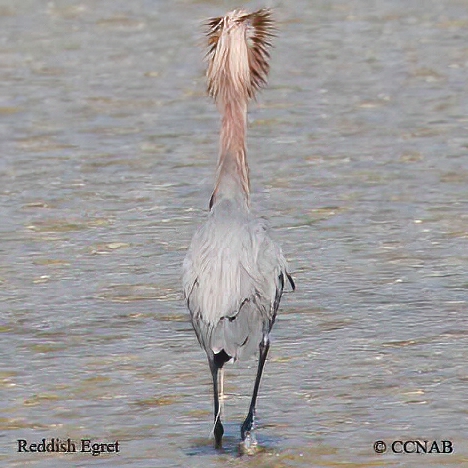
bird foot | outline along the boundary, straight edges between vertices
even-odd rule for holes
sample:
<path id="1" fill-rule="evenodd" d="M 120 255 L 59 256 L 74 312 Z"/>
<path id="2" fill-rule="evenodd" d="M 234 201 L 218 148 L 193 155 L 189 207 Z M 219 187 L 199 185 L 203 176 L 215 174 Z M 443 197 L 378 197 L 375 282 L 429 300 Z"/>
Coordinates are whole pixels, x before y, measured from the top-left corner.
<path id="1" fill-rule="evenodd" d="M 241 442 L 239 447 L 242 454 L 253 455 L 257 452 L 258 446 L 254 431 L 250 431 L 245 434 L 245 438 Z"/>
<path id="2" fill-rule="evenodd" d="M 249 433 L 253 432 L 254 426 L 254 418 L 253 411 L 250 411 L 246 418 L 241 427 L 241 437 L 243 441 L 244 441 Z"/>
<path id="3" fill-rule="evenodd" d="M 213 432 L 215 440 L 215 448 L 217 449 L 221 449 L 222 447 L 222 438 L 224 433 L 224 429 L 222 424 L 218 419 L 215 424 Z"/>
<path id="4" fill-rule="evenodd" d="M 252 455 L 257 452 L 257 442 L 254 430 L 254 411 L 250 411 L 241 427 L 241 435 L 242 441 L 240 444 L 240 449 L 241 453 L 245 454 Z"/>

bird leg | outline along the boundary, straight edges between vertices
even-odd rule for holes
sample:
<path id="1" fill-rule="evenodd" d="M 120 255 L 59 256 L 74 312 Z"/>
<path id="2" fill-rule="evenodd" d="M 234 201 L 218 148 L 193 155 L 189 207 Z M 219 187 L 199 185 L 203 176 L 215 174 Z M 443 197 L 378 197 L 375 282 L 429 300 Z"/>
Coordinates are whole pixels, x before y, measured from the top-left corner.
<path id="1" fill-rule="evenodd" d="M 257 373 L 253 393 L 248 414 L 244 422 L 241 427 L 241 437 L 243 441 L 247 442 L 255 444 L 256 442 L 253 433 L 256 402 L 261 378 L 264 366 L 270 345 L 268 336 L 264 336 L 259 346 L 259 357 Z M 246 438 L 250 439 L 247 441 Z"/>
<path id="2" fill-rule="evenodd" d="M 222 400 L 226 399 L 225 398 L 224 391 L 224 367 L 220 369 L 219 370 L 219 375 L 220 385 L 219 398 L 221 401 L 221 407 L 222 405 Z"/>
<path id="3" fill-rule="evenodd" d="M 219 385 L 220 387 L 219 392 L 220 408 L 219 412 L 220 418 L 225 416 L 224 415 L 224 402 L 225 398 L 224 391 L 224 367 L 223 367 L 219 369 Z"/>
<path id="4" fill-rule="evenodd" d="M 210 370 L 211 370 L 213 381 L 214 412 L 214 423 L 213 432 L 215 439 L 215 448 L 220 449 L 222 446 L 222 438 L 224 433 L 224 429 L 222 423 L 221 424 L 218 386 L 218 367 L 213 360 L 209 359 Z"/>

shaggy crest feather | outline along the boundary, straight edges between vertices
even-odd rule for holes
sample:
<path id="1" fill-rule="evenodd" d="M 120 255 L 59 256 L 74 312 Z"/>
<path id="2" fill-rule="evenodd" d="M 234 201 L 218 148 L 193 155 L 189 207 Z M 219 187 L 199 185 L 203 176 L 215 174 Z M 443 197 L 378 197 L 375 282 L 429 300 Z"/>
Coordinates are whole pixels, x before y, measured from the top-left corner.
<path id="1" fill-rule="evenodd" d="M 209 50 L 207 55 L 209 64 L 207 72 L 209 94 L 217 100 L 221 98 L 223 102 L 227 102 L 233 97 L 245 99 L 254 97 L 255 93 L 261 86 L 265 85 L 269 69 L 269 56 L 268 48 L 271 44 L 270 39 L 273 35 L 273 24 L 270 10 L 262 9 L 250 14 L 241 9 L 232 11 L 225 16 L 214 18 L 208 21 L 209 30 L 207 34 Z"/>

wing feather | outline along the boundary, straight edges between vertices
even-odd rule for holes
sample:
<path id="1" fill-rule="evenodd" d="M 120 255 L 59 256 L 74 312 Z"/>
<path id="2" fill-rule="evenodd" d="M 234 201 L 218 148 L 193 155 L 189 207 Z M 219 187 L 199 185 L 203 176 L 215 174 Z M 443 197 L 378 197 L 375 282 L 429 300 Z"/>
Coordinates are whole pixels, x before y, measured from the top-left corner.
<path id="1" fill-rule="evenodd" d="M 248 356 L 257 348 L 264 335 L 269 333 L 274 323 L 283 290 L 286 272 L 286 262 L 280 249 L 270 237 L 264 223 L 236 210 L 232 210 L 229 206 L 211 212 L 207 222 L 195 235 L 184 263 L 184 292 L 198 339 L 202 347 L 207 351 L 217 353 L 224 349 L 226 353 L 235 358 Z"/>

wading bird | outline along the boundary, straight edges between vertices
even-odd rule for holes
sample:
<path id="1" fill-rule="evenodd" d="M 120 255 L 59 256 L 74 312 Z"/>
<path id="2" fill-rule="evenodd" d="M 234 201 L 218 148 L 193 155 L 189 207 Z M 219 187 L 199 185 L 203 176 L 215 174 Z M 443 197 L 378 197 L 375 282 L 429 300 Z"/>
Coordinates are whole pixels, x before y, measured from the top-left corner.
<path id="1" fill-rule="evenodd" d="M 183 265 L 183 288 L 192 323 L 199 342 L 206 352 L 213 380 L 214 404 L 214 428 L 215 446 L 220 449 L 224 431 L 220 416 L 220 398 L 223 394 L 223 365 L 230 360 L 245 359 L 259 350 L 258 368 L 248 415 L 241 427 L 241 435 L 244 446 L 247 450 L 255 446 L 254 421 L 257 394 L 270 343 L 269 335 L 275 320 L 286 277 L 294 290 L 294 283 L 287 271 L 287 265 L 280 248 L 269 236 L 264 222 L 250 214 L 249 189 L 249 174 L 246 156 L 246 132 L 247 104 L 261 85 L 265 84 L 268 71 L 269 48 L 273 25 L 269 10 L 264 9 L 251 13 L 237 9 L 222 17 L 208 20 L 208 92 L 214 98 L 222 117 L 219 157 L 215 185 L 209 205 L 210 211 L 207 221 L 194 235 Z"/>

